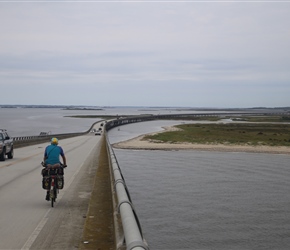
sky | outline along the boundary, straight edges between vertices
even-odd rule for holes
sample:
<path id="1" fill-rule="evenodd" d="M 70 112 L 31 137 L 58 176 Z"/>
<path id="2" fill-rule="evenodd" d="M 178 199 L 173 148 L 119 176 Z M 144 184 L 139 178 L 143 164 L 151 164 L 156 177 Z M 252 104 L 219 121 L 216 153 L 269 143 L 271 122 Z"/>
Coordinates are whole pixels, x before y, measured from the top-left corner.
<path id="1" fill-rule="evenodd" d="M 154 106 L 187 107 L 240 108 L 255 107 L 290 107 L 290 1 L 205 1 L 147 1 L 56 1 L 24 1 L 0 1 L 0 81 L 1 93 L 0 104 L 112 106 Z"/>

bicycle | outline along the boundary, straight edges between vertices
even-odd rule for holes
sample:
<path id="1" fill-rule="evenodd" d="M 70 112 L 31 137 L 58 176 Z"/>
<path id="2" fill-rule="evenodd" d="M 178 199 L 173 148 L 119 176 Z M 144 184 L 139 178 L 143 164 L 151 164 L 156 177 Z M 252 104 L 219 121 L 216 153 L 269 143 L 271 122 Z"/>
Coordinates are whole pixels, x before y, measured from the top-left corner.
<path id="1" fill-rule="evenodd" d="M 57 197 L 58 192 L 59 194 L 59 189 L 62 189 L 64 184 L 63 175 L 63 169 L 68 166 L 60 164 L 60 166 L 56 167 L 50 167 L 46 166 L 42 161 L 42 166 L 45 167 L 42 171 L 42 175 L 48 180 L 48 184 L 47 181 L 45 186 L 43 183 L 43 188 L 49 191 L 49 199 L 51 202 L 51 207 L 54 207 L 54 202 L 55 204 Z"/>

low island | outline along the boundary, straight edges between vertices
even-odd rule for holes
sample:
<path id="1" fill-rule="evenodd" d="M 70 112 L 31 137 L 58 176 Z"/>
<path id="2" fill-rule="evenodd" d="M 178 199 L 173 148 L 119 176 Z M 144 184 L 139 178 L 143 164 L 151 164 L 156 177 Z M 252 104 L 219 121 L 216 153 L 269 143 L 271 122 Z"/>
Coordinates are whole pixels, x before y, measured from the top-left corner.
<path id="1" fill-rule="evenodd" d="M 289 122 L 282 119 L 273 120 L 271 122 L 263 120 L 254 121 L 250 121 L 243 117 L 243 121 L 236 121 L 229 123 L 222 123 L 189 124 L 185 124 L 169 127 L 163 127 L 164 130 L 154 133 L 139 136 L 129 140 L 113 144 L 113 147 L 125 149 L 160 150 L 190 150 L 240 152 L 271 153 L 278 154 L 290 154 L 290 126 Z"/>

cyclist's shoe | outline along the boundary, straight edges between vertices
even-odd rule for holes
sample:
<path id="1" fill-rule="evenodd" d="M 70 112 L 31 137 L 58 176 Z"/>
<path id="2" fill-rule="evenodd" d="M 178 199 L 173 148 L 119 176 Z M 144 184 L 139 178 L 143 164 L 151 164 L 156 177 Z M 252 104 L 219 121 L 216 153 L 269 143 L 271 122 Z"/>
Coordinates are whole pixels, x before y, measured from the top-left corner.
<path id="1" fill-rule="evenodd" d="M 46 198 L 45 198 L 48 202 L 50 200 L 50 196 L 48 192 L 46 195 Z"/>

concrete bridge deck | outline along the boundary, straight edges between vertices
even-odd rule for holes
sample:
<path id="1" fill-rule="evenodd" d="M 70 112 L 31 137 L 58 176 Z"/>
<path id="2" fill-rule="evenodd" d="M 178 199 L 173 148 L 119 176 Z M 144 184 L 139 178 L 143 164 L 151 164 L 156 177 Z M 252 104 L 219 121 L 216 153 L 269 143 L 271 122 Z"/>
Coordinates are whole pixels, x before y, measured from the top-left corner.
<path id="1" fill-rule="evenodd" d="M 44 192 L 41 188 L 40 162 L 43 158 L 44 149 L 48 144 L 47 139 L 45 144 L 35 140 L 27 146 L 22 142 L 22 147 L 16 147 L 14 158 L 0 162 L 0 189 L 1 201 L 0 208 L 1 212 L 0 221 L 1 225 L 0 232 L 0 249 L 126 249 L 125 239 L 118 210 L 121 205 L 117 202 L 112 176 L 110 156 L 105 135 L 95 136 L 92 132 L 84 135 L 59 140 L 68 158 L 68 166 L 65 170 L 65 188 L 60 193 L 54 208 L 50 208 L 50 204 L 44 201 Z M 141 248 L 134 246 L 128 249 L 137 250 Z M 16 185 L 20 187 L 20 192 L 15 189 Z M 35 188 L 30 192 L 31 186 Z M 119 179 L 117 185 L 121 184 Z M 26 192 L 25 196 L 20 194 Z M 16 239 L 13 234 L 17 235 Z"/>

